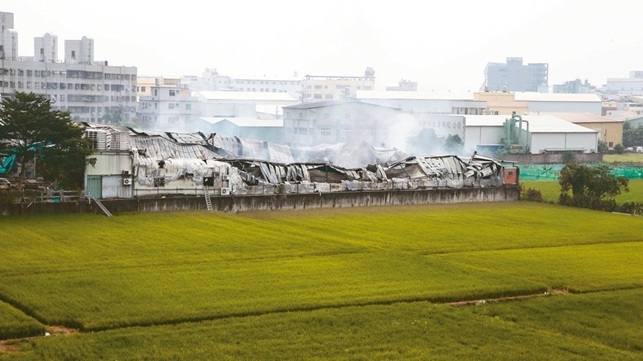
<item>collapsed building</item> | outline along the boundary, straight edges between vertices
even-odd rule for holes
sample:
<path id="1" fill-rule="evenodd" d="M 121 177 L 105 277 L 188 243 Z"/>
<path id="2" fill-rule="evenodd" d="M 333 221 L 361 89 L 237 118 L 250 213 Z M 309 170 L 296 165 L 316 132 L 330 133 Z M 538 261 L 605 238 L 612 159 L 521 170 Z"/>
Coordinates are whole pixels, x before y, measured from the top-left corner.
<path id="1" fill-rule="evenodd" d="M 400 150 L 377 148 L 365 143 L 325 145 L 305 148 L 298 148 L 221 134 L 154 132 L 144 132 L 134 128 L 84 123 L 87 136 L 93 140 L 95 163 L 86 167 L 85 186 L 86 196 L 99 199 L 135 198 L 179 195 L 210 196 L 257 195 L 271 195 L 344 192 L 349 191 L 379 191 L 499 187 L 518 184 L 517 167 L 474 153 L 470 158 L 463 158 L 455 155 L 423 156 L 408 154 Z"/>

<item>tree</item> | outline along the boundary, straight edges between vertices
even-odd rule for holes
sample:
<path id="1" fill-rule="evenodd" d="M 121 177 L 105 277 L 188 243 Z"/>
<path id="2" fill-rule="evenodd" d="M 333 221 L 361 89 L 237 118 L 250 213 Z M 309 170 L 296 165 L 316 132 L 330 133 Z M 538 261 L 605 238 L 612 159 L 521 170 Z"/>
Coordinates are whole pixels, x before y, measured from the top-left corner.
<path id="1" fill-rule="evenodd" d="M 455 134 L 456 135 L 453 134 L 446 137 L 445 142 L 445 150 L 449 152 L 456 153 L 461 153 L 463 149 L 464 144 L 462 140 L 459 135 Z"/>
<path id="2" fill-rule="evenodd" d="M 623 123 L 623 147 L 630 147 L 643 146 L 643 126 L 641 125 L 634 127 L 631 123 L 631 121 L 627 121 Z"/>
<path id="3" fill-rule="evenodd" d="M 85 165 L 92 160 L 86 160 L 92 152 L 90 140 L 84 136 L 84 130 L 72 121 L 69 112 L 52 110 L 50 100 L 43 96 L 32 93 L 16 92 L 14 98 L 3 98 L 0 104 L 0 142 L 5 143 L 5 147 L 12 150 L 15 155 L 16 164 L 19 170 L 19 188 L 22 188 L 28 163 L 35 161 L 37 167 L 48 180 L 55 181 L 67 186 L 77 186 L 82 183 Z"/>
<path id="4" fill-rule="evenodd" d="M 575 163 L 569 163 L 564 166 L 559 175 L 559 183 L 561 187 L 561 193 L 559 199 L 559 204 L 578 207 L 610 211 L 616 210 L 617 206 L 614 198 L 623 191 L 629 192 L 629 180 L 624 176 L 617 177 L 610 173 L 608 167 L 603 165 L 592 167 Z"/>

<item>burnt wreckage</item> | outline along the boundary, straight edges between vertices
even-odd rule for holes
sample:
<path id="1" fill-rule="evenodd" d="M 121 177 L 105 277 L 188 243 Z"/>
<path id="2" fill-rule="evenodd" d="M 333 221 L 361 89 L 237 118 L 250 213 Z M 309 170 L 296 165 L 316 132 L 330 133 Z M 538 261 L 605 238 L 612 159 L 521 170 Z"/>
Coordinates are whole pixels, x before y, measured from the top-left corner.
<path id="1" fill-rule="evenodd" d="M 427 156 L 411 155 L 396 149 L 383 149 L 374 147 L 365 143 L 325 145 L 305 148 L 299 148 L 214 133 L 208 136 L 201 133 L 144 132 L 131 128 L 85 124 L 88 132 L 101 132 L 104 142 L 96 144 L 97 150 L 113 150 L 128 151 L 131 173 L 124 172 L 136 189 L 136 196 L 145 195 L 146 189 L 152 194 L 159 194 L 159 189 L 168 188 L 174 193 L 179 189 L 219 189 L 222 195 L 305 193 L 327 192 L 479 187 L 497 187 L 507 183 L 504 174 L 506 166 L 499 161 L 475 153 L 467 160 L 455 155 Z"/>

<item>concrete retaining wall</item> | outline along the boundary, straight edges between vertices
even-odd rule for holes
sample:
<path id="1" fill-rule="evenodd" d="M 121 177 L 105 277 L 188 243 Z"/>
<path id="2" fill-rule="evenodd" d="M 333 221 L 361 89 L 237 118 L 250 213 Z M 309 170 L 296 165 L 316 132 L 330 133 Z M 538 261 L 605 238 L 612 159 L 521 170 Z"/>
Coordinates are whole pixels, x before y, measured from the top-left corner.
<path id="1" fill-rule="evenodd" d="M 256 210 L 297 210 L 321 208 L 336 208 L 444 203 L 491 202 L 517 201 L 519 197 L 519 185 L 506 185 L 499 187 L 448 189 L 378 191 L 366 192 L 345 192 L 329 193 L 252 196 L 220 196 L 211 198 L 214 211 L 233 213 Z M 112 214 L 124 212 L 192 211 L 207 211 L 204 197 L 181 196 L 179 197 L 168 197 L 125 199 L 108 199 L 101 201 Z M 103 213 L 96 204 L 86 200 L 77 202 L 49 203 L 15 204 L 0 207 L 0 215 L 20 215 L 66 213 Z"/>

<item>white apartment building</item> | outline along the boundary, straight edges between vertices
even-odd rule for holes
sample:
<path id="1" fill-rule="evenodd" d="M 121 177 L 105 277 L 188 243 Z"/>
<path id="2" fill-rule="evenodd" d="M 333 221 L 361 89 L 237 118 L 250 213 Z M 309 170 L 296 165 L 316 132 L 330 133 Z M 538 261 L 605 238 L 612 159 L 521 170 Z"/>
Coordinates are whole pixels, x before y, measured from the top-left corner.
<path id="1" fill-rule="evenodd" d="M 19 57 L 17 51 L 18 47 L 17 36 L 13 30 L 13 14 L 0 11 L 0 96 L 5 97 L 12 97 L 16 91 L 33 93 L 46 96 L 53 101 L 53 110 L 70 111 L 73 120 L 80 122 L 107 123 L 132 120 L 136 110 L 136 95 L 137 73 L 136 67 L 117 66 L 109 66 L 107 61 L 94 61 L 94 49 L 93 40 L 85 37 L 80 40 L 65 41 L 65 61 L 59 61 L 57 47 L 58 43 L 56 35 L 48 34 L 34 40 L 34 57 Z"/>
<path id="2" fill-rule="evenodd" d="M 140 126 L 146 129 L 162 129 L 167 131 L 184 132 L 190 132 L 195 131 L 193 122 L 199 116 L 199 101 L 197 97 L 192 96 L 190 90 L 182 89 L 180 85 L 171 83 L 165 84 L 159 80 L 156 85 L 149 86 L 150 95 L 140 96 L 139 99 L 137 116 Z"/>

